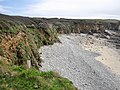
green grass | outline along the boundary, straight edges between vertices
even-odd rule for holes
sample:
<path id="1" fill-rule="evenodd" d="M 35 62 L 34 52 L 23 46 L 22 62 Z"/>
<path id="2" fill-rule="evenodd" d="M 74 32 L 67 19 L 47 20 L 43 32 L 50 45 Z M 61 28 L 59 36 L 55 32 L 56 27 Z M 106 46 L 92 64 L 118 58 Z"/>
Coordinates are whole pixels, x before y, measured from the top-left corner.
<path id="1" fill-rule="evenodd" d="M 0 55 L 4 55 L 3 49 L 0 47 Z"/>
<path id="2" fill-rule="evenodd" d="M 21 52 L 24 53 L 20 55 L 18 52 L 19 55 L 16 56 L 20 56 L 18 58 L 24 61 L 29 60 L 30 60 L 30 53 L 29 55 L 30 50 L 29 49 L 27 45 L 26 47 L 26 43 L 25 45 L 24 41 L 21 41 L 18 45 L 17 50 L 20 51 L 20 49 L 25 52 Z M 19 47 L 19 48 L 18 49 L 18 47 Z"/>
<path id="3" fill-rule="evenodd" d="M 73 86 L 72 82 L 65 78 L 60 77 L 58 74 L 50 71 L 51 72 L 42 72 L 38 71 L 34 68 L 28 69 L 26 69 L 22 66 L 12 66 L 10 69 L 11 73 L 15 73 L 16 71 L 16 75 L 11 76 L 13 75 L 4 74 L 0 73 L 0 90 L 78 90 Z"/>
<path id="4" fill-rule="evenodd" d="M 23 23 L 23 25 L 19 23 L 18 24 L 14 21 L 5 19 L 0 21 L 0 39 L 4 38 L 4 36 L 9 36 L 14 37 L 20 32 L 26 33 L 24 34 L 26 35 L 24 39 L 25 40 L 21 40 L 13 51 L 15 52 L 12 52 L 13 47 L 8 50 L 13 53 L 8 53 L 13 57 L 9 58 L 9 59 L 4 56 L 6 54 L 3 48 L 0 48 L 0 55 L 2 58 L 3 56 L 5 60 L 0 60 L 0 90 L 77 90 L 72 83 L 72 82 L 65 78 L 60 77 L 57 73 L 51 71 L 47 72 L 38 71 L 36 68 L 26 69 L 26 61 L 29 60 L 31 60 L 33 64 L 34 63 L 33 61 L 35 58 L 37 62 L 40 63 L 41 61 L 38 51 L 38 47 L 39 48 L 44 45 L 50 45 L 58 41 L 57 33 L 56 29 L 52 28 L 46 28 L 46 30 L 43 30 L 35 28 L 26 28 Z M 35 67 L 34 65 L 31 67 Z M 9 64 L 9 65 L 6 64 L 10 63 Z M 29 44 L 26 44 L 27 43 Z"/>

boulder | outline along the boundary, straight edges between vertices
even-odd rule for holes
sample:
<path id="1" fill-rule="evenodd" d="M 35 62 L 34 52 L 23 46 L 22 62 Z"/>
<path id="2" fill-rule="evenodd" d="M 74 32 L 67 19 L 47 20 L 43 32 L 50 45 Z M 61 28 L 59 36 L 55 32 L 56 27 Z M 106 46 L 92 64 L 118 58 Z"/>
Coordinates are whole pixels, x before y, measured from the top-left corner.
<path id="1" fill-rule="evenodd" d="M 115 32 L 111 30 L 105 30 L 105 34 L 112 36 L 110 35 L 116 35 L 116 32 Z"/>

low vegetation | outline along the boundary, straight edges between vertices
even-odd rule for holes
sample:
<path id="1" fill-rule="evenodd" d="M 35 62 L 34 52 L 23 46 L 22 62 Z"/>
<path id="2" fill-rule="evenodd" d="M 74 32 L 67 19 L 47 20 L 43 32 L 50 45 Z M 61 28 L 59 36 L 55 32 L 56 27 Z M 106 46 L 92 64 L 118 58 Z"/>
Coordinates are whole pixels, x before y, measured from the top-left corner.
<path id="1" fill-rule="evenodd" d="M 105 29 L 109 29 L 118 30 L 119 24 L 120 23 L 118 20 L 114 20 L 114 22 L 111 20 L 86 20 L 68 19 L 60 18 L 62 19 L 53 18 L 55 19 L 36 18 L 32 18 L 16 16 L 11 16 L 0 14 L 0 90 L 76 90 L 71 81 L 61 77 L 57 74 L 53 72 L 43 72 L 39 71 L 41 62 L 40 53 L 39 55 L 38 50 L 41 46 L 46 45 L 51 45 L 55 43 L 55 42 L 59 42 L 58 35 L 58 33 L 63 33 L 67 34 L 72 33 L 79 33 L 84 32 L 84 33 L 104 31 Z M 29 60 L 29 65 L 28 63 Z"/>
<path id="2" fill-rule="evenodd" d="M 46 45 L 51 45 L 54 43 L 59 41 L 57 37 L 57 32 L 55 28 L 50 28 L 46 26 L 46 23 L 42 22 L 39 23 L 41 24 L 38 24 L 31 19 L 27 18 L 15 17 L 14 18 L 9 16 L 1 15 L 0 16 L 0 90 L 77 90 L 75 86 L 72 83 L 72 82 L 65 78 L 60 77 L 57 73 L 49 71 L 50 72 L 44 72 L 40 71 L 41 62 L 40 55 L 38 52 L 38 50 L 41 46 Z M 30 61 L 30 67 L 28 67 L 28 65 L 27 61 Z"/>
<path id="3" fill-rule="evenodd" d="M 0 90 L 78 90 L 73 86 L 72 82 L 65 78 L 60 77 L 58 74 L 50 71 L 51 72 L 41 72 L 35 69 L 36 68 L 27 69 L 23 66 L 9 65 L 7 65 L 0 60 Z"/>

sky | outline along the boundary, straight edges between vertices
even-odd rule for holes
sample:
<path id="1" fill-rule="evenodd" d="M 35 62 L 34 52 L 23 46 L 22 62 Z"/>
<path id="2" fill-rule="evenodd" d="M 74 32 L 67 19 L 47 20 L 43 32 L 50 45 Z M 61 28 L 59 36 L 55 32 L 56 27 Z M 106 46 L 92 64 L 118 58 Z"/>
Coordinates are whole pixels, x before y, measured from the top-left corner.
<path id="1" fill-rule="evenodd" d="M 119 19 L 120 21 L 120 0 L 0 0 L 0 13 L 11 15 L 27 16 L 32 17 L 39 17 L 56 18 L 68 18 L 85 19 Z"/>

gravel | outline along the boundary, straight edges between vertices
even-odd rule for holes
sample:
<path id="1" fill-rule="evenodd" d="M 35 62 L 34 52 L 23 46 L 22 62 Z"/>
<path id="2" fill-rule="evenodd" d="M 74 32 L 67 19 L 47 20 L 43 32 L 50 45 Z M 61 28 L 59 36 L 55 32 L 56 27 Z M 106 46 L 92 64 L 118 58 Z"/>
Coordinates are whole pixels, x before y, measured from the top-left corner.
<path id="1" fill-rule="evenodd" d="M 69 35 L 60 35 L 59 38 L 61 42 L 62 43 L 55 43 L 54 45 L 46 46 L 41 47 L 39 51 L 41 53 L 41 58 L 43 59 L 41 71 L 53 71 L 57 72 L 63 77 L 67 78 L 72 81 L 75 86 L 80 90 L 120 90 L 120 77 L 110 71 L 108 67 L 107 67 L 103 64 L 95 59 L 99 54 L 97 53 L 88 51 L 83 48 L 83 39 L 86 39 L 86 35 L 82 34 L 73 34 Z"/>

